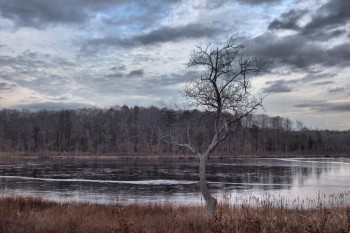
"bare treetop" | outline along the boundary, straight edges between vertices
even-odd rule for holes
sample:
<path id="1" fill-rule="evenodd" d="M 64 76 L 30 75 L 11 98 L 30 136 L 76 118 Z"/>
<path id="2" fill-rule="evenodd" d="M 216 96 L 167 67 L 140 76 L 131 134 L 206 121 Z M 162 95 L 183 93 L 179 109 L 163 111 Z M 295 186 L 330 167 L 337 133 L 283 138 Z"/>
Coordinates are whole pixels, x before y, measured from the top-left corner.
<path id="1" fill-rule="evenodd" d="M 236 37 L 232 36 L 221 48 L 212 46 L 211 44 L 204 45 L 200 44 L 191 54 L 186 68 L 205 68 L 206 70 L 188 84 L 185 89 L 185 96 L 192 101 L 195 106 L 200 106 L 210 111 L 214 111 L 219 113 L 226 112 L 233 114 L 236 116 L 248 112 L 261 104 L 261 98 L 255 98 L 249 91 L 251 88 L 250 78 L 266 69 L 266 63 L 261 59 L 254 57 L 245 57 L 243 53 L 244 46 L 237 43 Z"/>

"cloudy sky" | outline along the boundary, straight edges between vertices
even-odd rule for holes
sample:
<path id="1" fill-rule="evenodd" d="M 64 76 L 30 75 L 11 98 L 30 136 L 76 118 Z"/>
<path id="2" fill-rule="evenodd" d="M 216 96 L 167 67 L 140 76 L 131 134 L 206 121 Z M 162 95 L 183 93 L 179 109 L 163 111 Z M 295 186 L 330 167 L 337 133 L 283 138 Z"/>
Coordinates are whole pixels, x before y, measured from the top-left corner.
<path id="1" fill-rule="evenodd" d="M 236 34 L 244 45 L 246 54 L 265 58 L 270 63 L 270 72 L 255 78 L 253 84 L 255 92 L 262 91 L 269 94 L 265 100 L 265 114 L 302 120 L 309 128 L 350 130 L 350 0 L 344 0 L 148 0 L 59 0 L 0 0 L 0 108 L 28 109 L 32 110 L 72 108 L 94 106 L 106 108 L 116 105 L 139 105 L 143 106 L 158 105 L 161 100 L 169 101 L 174 99 L 179 102 L 184 101 L 180 93 L 185 83 L 192 77 L 192 72 L 184 68 L 191 50 L 199 43 L 213 42 L 219 44 L 227 40 L 231 35 Z"/>

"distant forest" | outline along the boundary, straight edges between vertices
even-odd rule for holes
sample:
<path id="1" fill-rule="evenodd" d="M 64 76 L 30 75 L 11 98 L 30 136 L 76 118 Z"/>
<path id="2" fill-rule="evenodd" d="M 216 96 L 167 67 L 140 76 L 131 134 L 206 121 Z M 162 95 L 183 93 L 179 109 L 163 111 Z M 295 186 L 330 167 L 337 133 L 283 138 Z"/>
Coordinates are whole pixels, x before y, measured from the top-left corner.
<path id="1" fill-rule="evenodd" d="M 107 153 L 120 154 L 156 154 L 173 153 L 181 154 L 190 153 L 172 142 L 186 142 L 189 134 L 191 142 L 195 144 L 199 150 L 208 144 L 214 133 L 210 112 L 203 112 L 196 110 L 173 110 L 164 108 L 150 107 L 145 108 L 136 106 L 131 108 L 126 105 L 109 109 L 100 109 L 94 108 L 71 110 L 33 112 L 4 109 L 0 111 L 0 152 L 62 152 L 103 154 Z M 273 117 L 263 114 L 256 114 L 248 117 L 237 123 L 230 132 L 228 138 L 217 147 L 215 153 L 221 155 L 257 154 L 263 156 L 276 153 L 314 154 L 350 153 L 350 131 L 337 131 L 308 129 L 299 121 L 294 122 L 287 118 L 277 116 Z"/>

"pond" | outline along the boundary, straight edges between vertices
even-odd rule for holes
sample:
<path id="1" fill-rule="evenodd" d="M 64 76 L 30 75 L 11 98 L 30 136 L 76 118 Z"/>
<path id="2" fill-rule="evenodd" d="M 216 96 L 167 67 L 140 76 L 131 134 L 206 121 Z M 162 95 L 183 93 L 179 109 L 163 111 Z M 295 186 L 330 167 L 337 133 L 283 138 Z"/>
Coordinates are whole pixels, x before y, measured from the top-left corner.
<path id="1" fill-rule="evenodd" d="M 8 160 L 0 161 L 0 196 L 19 195 L 30 195 L 39 196 L 45 199 L 66 202 L 114 203 L 117 201 L 123 203 L 145 203 L 154 202 L 158 203 L 171 202 L 177 204 L 198 204 L 202 203 L 198 182 L 198 160 L 192 160 L 58 160 L 52 159 L 50 160 Z M 254 200 L 259 198 L 272 200 L 275 204 L 282 201 L 290 205 L 315 205 L 314 200 L 322 198 L 325 205 L 339 205 L 350 204 L 350 158 L 295 158 L 291 159 L 279 158 L 255 159 L 208 160 L 207 177 L 209 189 L 219 199 L 229 202 L 254 204 Z"/>

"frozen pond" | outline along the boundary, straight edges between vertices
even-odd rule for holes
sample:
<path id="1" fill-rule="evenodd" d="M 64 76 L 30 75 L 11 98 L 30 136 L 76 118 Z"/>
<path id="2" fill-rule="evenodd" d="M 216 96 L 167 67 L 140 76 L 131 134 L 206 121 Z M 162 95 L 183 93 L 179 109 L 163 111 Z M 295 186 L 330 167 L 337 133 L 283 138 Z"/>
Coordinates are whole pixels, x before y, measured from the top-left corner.
<path id="1" fill-rule="evenodd" d="M 201 203 L 198 182 L 198 160 L 19 160 L 7 161 L 0 161 L 0 195 L 5 196 L 17 194 L 41 196 L 46 199 L 60 201 L 80 201 L 96 203 L 109 203 L 117 201 L 124 203 L 139 202 L 171 202 L 179 204 L 196 204 Z M 350 191 L 350 158 L 303 158 L 283 159 L 276 158 L 272 159 L 245 159 L 223 160 L 210 160 L 207 167 L 207 177 L 209 189 L 220 199 L 224 197 L 227 201 L 236 202 L 249 199 L 250 196 L 265 197 L 273 196 L 277 201 L 281 199 L 290 203 L 303 200 L 316 199 L 320 196 L 326 199 L 331 195 L 341 204 L 350 204 L 349 194 L 338 200 L 338 194 Z"/>

